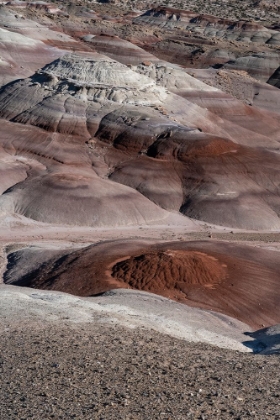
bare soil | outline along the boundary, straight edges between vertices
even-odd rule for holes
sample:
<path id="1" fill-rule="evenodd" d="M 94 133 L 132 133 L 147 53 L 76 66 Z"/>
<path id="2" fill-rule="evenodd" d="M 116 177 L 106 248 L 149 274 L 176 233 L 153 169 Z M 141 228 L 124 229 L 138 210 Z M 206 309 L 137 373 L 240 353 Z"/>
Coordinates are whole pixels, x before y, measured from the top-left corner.
<path id="1" fill-rule="evenodd" d="M 59 326 L 53 325 L 42 329 L 24 325 L 7 329 L 1 333 L 0 348 L 0 419 L 37 419 L 41 418 L 70 419 L 210 419 L 279 419 L 280 404 L 279 399 L 279 356 L 263 356 L 223 350 L 202 344 L 193 344 L 151 331 L 138 329 L 132 330 L 100 323 L 74 327 L 63 323 Z"/>
<path id="2" fill-rule="evenodd" d="M 4 276 L 4 283 L 45 290 L 56 290 L 80 296 L 93 296 L 117 288 L 130 288 L 149 291 L 185 304 L 222 313 L 239 320 L 256 329 L 280 323 L 280 314 L 279 301 L 280 297 L 279 282 L 280 265 L 278 251 L 212 240 L 206 241 L 185 241 L 163 242 L 127 239 L 124 240 L 107 241 L 77 249 L 56 251 L 44 260 L 40 259 L 42 249 L 27 247 L 10 253 L 8 257 L 8 268 Z M 170 253 L 175 254 L 175 258 L 171 258 Z"/>
<path id="3" fill-rule="evenodd" d="M 167 251 L 148 253 L 121 261 L 114 265 L 112 272 L 112 276 L 127 283 L 134 289 L 149 291 L 155 293 L 160 293 L 167 289 L 171 291 L 177 290 L 183 292 L 186 285 L 191 284 L 202 284 L 212 286 L 221 282 L 226 277 L 226 266 L 221 264 L 218 260 L 213 257 L 203 253 L 194 251 L 165 250 Z"/>

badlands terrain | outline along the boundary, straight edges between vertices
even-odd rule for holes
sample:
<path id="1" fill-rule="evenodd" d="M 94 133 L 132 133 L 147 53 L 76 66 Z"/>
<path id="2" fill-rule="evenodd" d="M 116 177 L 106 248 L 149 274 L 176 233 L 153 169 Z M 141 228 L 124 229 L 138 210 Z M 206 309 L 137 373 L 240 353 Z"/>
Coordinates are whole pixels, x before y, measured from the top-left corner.
<path id="1" fill-rule="evenodd" d="M 1 1 L 0 8 L 0 268 L 1 273 L 0 296 L 0 419 L 217 419 L 279 419 L 280 287 L 280 6 L 279 1 L 178 1 L 156 4 L 141 0 L 116 2 L 51 2 Z"/>

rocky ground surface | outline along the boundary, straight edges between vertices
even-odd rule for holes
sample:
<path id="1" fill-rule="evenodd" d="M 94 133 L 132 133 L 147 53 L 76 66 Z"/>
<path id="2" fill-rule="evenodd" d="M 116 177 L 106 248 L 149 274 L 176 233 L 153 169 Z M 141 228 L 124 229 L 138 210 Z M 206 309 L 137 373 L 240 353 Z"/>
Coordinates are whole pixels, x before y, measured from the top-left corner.
<path id="1" fill-rule="evenodd" d="M 241 19 L 250 19 L 267 23 L 268 24 L 278 23 L 279 20 L 280 4 L 279 0 L 259 0 L 255 1 L 247 0 L 241 2 L 237 0 L 232 1 L 224 0 L 197 0 L 175 0 L 171 1 L 165 0 L 159 3 L 160 4 L 168 5 L 179 8 L 189 9 L 199 13 L 205 13 L 217 16 L 222 18 Z M 153 4 L 153 3 L 146 0 L 127 0 L 125 5 L 134 8 L 136 7 L 140 9 L 145 8 L 145 6 Z M 125 3 L 121 1 L 116 0 L 111 3 L 117 4 L 120 8 Z"/>
<path id="2" fill-rule="evenodd" d="M 264 356 L 227 351 L 202 344 L 195 344 L 143 329 L 134 330 L 97 323 L 86 326 L 69 326 L 66 321 L 59 326 L 54 325 L 43 328 L 21 325 L 1 332 L 0 349 L 0 414 L 2 419 L 36 419 L 40 418 L 69 419 L 213 419 L 279 419 L 279 356 Z"/>

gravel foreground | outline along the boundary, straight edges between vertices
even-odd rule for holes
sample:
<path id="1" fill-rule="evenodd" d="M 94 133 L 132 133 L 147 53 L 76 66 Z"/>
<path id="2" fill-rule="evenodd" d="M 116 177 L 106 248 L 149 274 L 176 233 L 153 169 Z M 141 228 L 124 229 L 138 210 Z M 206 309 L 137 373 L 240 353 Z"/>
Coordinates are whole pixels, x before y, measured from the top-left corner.
<path id="1" fill-rule="evenodd" d="M 279 355 L 266 356 L 220 349 L 203 344 L 195 344 L 144 329 L 130 329 L 98 323 L 87 326 L 63 324 L 61 326 L 49 324 L 47 328 L 29 325 L 9 328 L 1 332 L 0 349 L 0 419 L 11 419 L 150 419 L 280 419 Z"/>

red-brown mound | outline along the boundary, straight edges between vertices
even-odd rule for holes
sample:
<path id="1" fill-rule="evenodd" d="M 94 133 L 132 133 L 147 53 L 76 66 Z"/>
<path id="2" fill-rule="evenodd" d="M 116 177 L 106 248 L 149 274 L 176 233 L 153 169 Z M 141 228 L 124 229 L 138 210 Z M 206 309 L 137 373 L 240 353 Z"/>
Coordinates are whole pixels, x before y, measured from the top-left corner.
<path id="1" fill-rule="evenodd" d="M 208 287 L 220 283 L 226 276 L 226 266 L 210 255 L 195 251 L 166 250 L 164 251 L 147 253 L 135 256 L 115 264 L 112 269 L 112 276 L 118 280 L 126 283 L 134 289 L 149 291 L 155 293 L 162 293 L 167 290 L 171 292 L 175 290 L 185 293 L 189 285 L 204 285 Z"/>
<path id="2" fill-rule="evenodd" d="M 116 241 L 107 241 L 72 251 L 51 251 L 46 255 L 42 250 L 31 247 L 9 253 L 7 270 L 4 276 L 4 283 L 47 290 L 56 290 L 81 296 L 93 296 L 117 288 L 129 288 L 147 291 L 190 305 L 223 313 L 240 320 L 256 328 L 280 323 L 280 266 L 279 253 L 275 251 L 227 242 L 205 241 L 151 243 L 150 241 L 144 241 L 124 239 Z"/>

